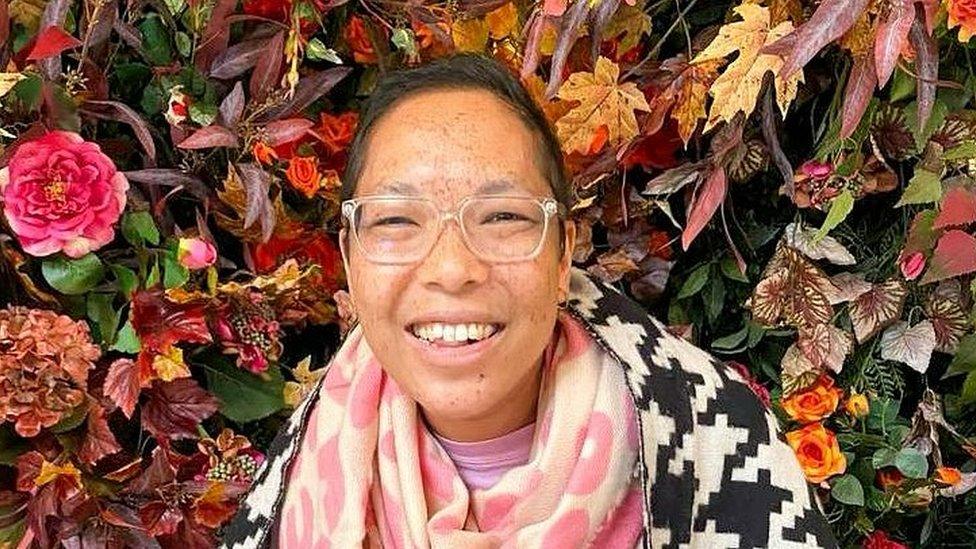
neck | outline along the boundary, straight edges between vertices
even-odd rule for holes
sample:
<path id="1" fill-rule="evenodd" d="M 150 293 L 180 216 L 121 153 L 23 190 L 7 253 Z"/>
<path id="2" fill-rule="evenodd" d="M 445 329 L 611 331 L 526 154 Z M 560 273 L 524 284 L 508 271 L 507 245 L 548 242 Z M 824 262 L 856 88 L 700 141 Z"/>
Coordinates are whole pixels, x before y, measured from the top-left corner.
<path id="1" fill-rule="evenodd" d="M 422 410 L 423 416 L 429 425 L 439 436 L 455 442 L 474 442 L 492 439 L 505 435 L 532 423 L 536 418 L 542 371 L 542 358 L 531 371 L 530 378 L 517 385 L 515 391 L 506 398 L 502 399 L 497 406 L 474 418 L 439 417 Z"/>

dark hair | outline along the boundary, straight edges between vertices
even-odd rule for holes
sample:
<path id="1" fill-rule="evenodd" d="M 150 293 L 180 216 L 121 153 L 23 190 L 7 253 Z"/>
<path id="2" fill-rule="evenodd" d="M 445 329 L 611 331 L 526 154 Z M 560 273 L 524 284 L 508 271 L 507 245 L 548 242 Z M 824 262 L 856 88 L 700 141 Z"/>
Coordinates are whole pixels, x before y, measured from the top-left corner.
<path id="1" fill-rule="evenodd" d="M 342 178 L 341 200 L 345 200 L 353 197 L 364 163 L 364 156 L 372 126 L 400 100 L 424 91 L 450 89 L 478 89 L 488 91 L 514 109 L 529 129 L 540 137 L 536 149 L 537 161 L 550 185 L 554 196 L 569 211 L 573 203 L 573 193 L 565 171 L 560 145 L 545 115 L 512 72 L 494 59 L 475 53 L 458 53 L 432 61 L 416 68 L 394 71 L 386 74 L 379 80 L 361 112 L 354 138 L 349 148 L 346 168 Z"/>

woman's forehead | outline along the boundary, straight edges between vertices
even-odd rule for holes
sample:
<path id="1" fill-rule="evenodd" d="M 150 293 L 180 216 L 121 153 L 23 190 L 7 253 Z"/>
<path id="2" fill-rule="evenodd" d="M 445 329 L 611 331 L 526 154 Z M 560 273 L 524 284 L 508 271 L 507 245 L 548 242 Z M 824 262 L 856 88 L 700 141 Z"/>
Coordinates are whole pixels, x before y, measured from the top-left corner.
<path id="1" fill-rule="evenodd" d="M 536 177 L 528 178 L 520 177 L 513 174 L 498 177 L 482 178 L 469 177 L 457 178 L 434 178 L 427 180 L 388 179 L 372 183 L 363 180 L 357 190 L 357 195 L 393 195 L 457 199 L 473 195 L 551 196 L 551 191 L 546 183 L 541 184 Z"/>

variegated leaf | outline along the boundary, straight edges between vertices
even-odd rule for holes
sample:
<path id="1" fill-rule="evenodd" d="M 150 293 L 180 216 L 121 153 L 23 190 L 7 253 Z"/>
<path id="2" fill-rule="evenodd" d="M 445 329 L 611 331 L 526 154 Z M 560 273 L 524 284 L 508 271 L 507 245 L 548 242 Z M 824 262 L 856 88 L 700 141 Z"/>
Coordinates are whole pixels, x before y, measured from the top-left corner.
<path id="1" fill-rule="evenodd" d="M 874 336 L 877 332 L 893 323 L 900 317 L 907 292 L 907 285 L 899 279 L 891 279 L 883 283 L 873 285 L 871 290 L 860 295 L 850 304 L 849 313 L 858 343 L 862 343 Z"/>
<path id="2" fill-rule="evenodd" d="M 911 327 L 906 321 L 899 321 L 890 326 L 883 334 L 880 344 L 882 358 L 902 362 L 918 372 L 923 374 L 927 371 L 936 343 L 935 329 L 929 320 L 924 320 Z"/>

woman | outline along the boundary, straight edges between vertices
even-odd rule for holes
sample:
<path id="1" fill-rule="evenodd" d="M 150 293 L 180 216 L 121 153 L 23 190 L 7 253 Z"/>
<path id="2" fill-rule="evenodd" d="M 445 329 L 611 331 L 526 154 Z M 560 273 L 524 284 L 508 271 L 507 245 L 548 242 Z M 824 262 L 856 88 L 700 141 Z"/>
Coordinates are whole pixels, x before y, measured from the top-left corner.
<path id="1" fill-rule="evenodd" d="M 322 382 L 299 407 L 271 447 L 266 464 L 224 535 L 226 547 L 769 547 L 835 546 L 791 450 L 781 439 L 774 420 L 738 376 L 692 345 L 671 335 L 641 307 L 571 265 L 576 230 L 566 216 L 572 203 L 558 144 L 538 107 L 506 69 L 480 56 L 458 55 L 406 72 L 390 74 L 377 85 L 362 116 L 344 177 L 342 255 L 358 320 L 331 361 Z"/>

